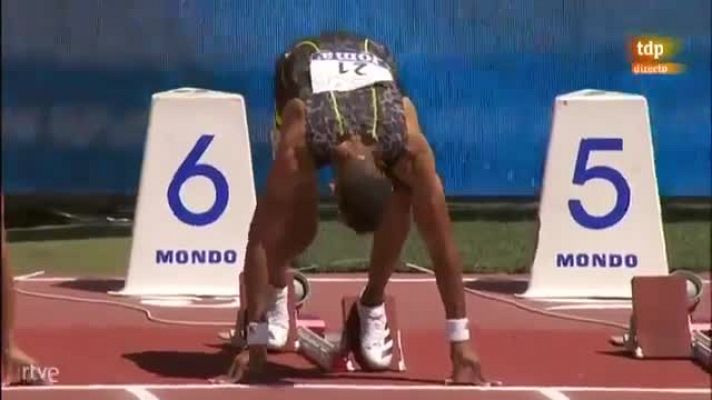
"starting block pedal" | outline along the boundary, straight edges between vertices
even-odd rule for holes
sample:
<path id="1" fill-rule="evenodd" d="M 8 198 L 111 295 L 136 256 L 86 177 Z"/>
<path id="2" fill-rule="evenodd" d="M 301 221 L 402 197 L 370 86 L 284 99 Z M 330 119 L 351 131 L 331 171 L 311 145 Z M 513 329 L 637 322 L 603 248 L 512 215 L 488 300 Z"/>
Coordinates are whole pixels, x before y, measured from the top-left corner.
<path id="1" fill-rule="evenodd" d="M 319 334 L 304 325 L 297 327 L 299 342 L 299 352 L 323 370 L 330 372 L 351 372 L 360 369 L 364 371 L 371 371 L 360 352 L 360 323 L 356 304 L 358 297 L 347 297 L 342 300 L 342 314 L 344 325 L 341 333 L 330 333 Z M 401 332 L 398 325 L 394 298 L 388 297 L 386 301 L 386 312 L 389 326 L 393 336 L 393 356 L 389 370 L 394 371 L 405 371 L 406 367 L 402 347 Z"/>
<path id="2" fill-rule="evenodd" d="M 353 363 L 347 356 L 348 352 L 341 340 L 342 334 L 331 335 L 327 334 L 319 334 L 307 327 L 302 326 L 298 326 L 297 329 L 299 341 L 298 346 L 299 352 L 303 355 L 310 361 L 320 367 L 323 371 L 330 372 L 348 372 L 356 370 Z"/>
<path id="3" fill-rule="evenodd" d="M 691 339 L 689 308 L 686 285 L 686 280 L 680 276 L 670 275 L 661 276 L 634 277 L 632 281 L 633 309 L 630 330 L 628 334 L 628 348 L 633 351 L 637 358 L 691 358 L 692 354 L 692 337 Z"/>
<path id="4" fill-rule="evenodd" d="M 330 372 L 344 372 L 355 371 L 358 365 L 361 370 L 367 371 L 371 370 L 361 354 L 360 349 L 360 324 L 357 307 L 358 297 L 347 297 L 342 300 L 343 331 L 339 333 L 327 333 L 325 322 L 316 316 L 300 315 L 301 306 L 309 288 L 294 276 L 299 273 L 293 272 L 292 279 L 295 284 L 288 286 L 289 335 L 286 345 L 280 349 L 271 349 L 272 351 L 287 352 L 295 351 L 300 353 L 323 370 Z M 402 347 L 401 332 L 398 326 L 395 304 L 395 300 L 391 297 L 387 297 L 385 306 L 387 318 L 393 341 L 393 355 L 389 369 L 393 371 L 406 371 Z M 238 314 L 236 329 L 218 333 L 219 338 L 230 343 L 233 347 L 244 348 L 245 342 L 240 329 L 244 321 L 244 311 L 242 307 Z M 298 293 L 300 288 L 294 289 L 296 283 L 301 283 L 305 288 L 304 293 Z"/>
<path id="5" fill-rule="evenodd" d="M 371 370 L 362 355 L 360 349 L 360 323 L 357 306 L 358 297 L 345 297 L 342 301 L 342 314 L 344 321 L 344 329 L 342 337 L 342 345 L 348 352 L 347 356 L 349 361 L 359 366 L 362 370 L 367 371 Z M 392 359 L 388 369 L 392 371 L 397 371 L 401 372 L 406 370 L 406 366 L 403 351 L 401 333 L 398 324 L 396 309 L 395 299 L 389 296 L 385 300 L 386 315 L 391 335 L 390 339 L 393 340 L 392 352 Z"/>
<path id="6" fill-rule="evenodd" d="M 323 332 L 325 328 L 324 322 L 318 318 L 306 316 L 300 317 L 299 311 L 308 293 L 308 283 L 305 277 L 296 271 L 290 269 L 288 279 L 292 284 L 287 285 L 288 289 L 287 296 L 287 304 L 289 316 L 289 330 L 287 342 L 284 347 L 277 349 L 271 349 L 272 351 L 283 352 L 296 352 L 299 346 L 299 339 L 297 329 L 298 326 L 303 326 L 312 329 L 316 332 Z M 230 343 L 231 347 L 239 348 L 243 348 L 247 345 L 240 328 L 244 326 L 244 307 L 241 303 L 236 322 L 236 328 L 217 333 L 220 340 Z M 240 291 L 244 291 L 244 284 L 240 278 L 242 287 Z"/>

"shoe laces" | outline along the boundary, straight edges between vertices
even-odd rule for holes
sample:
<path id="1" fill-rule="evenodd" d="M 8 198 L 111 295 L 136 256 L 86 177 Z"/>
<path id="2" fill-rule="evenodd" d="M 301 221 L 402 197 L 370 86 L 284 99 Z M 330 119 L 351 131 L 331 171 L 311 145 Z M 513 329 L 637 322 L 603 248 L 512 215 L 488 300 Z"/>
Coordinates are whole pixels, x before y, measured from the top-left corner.
<path id="1" fill-rule="evenodd" d="M 369 348 L 374 347 L 381 346 L 384 340 L 387 336 L 386 327 L 387 329 L 387 320 L 385 314 L 372 314 L 368 313 L 365 316 L 369 334 L 367 344 L 364 345 Z"/>

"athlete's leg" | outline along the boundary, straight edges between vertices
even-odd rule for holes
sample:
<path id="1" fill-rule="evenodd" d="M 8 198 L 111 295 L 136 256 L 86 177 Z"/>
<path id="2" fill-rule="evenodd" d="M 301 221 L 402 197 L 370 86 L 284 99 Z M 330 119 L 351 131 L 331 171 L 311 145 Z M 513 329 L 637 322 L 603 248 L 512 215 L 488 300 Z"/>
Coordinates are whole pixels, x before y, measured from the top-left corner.
<path id="1" fill-rule="evenodd" d="M 411 190 L 399 182 L 394 182 L 394 191 L 386 207 L 382 222 L 374 236 L 369 273 L 369 280 L 358 306 L 361 336 L 361 350 L 362 354 L 371 367 L 379 369 L 387 368 L 391 364 L 394 341 L 389 329 L 384 301 L 385 288 L 399 261 L 403 246 L 410 231 L 412 199 Z M 398 167 L 398 146 L 403 143 L 403 132 L 405 132 L 404 116 L 400 102 L 400 93 L 394 89 L 387 89 L 383 94 L 381 108 L 384 112 L 384 124 L 379 136 L 383 146 L 383 154 L 392 164 L 392 174 Z"/>
<path id="2" fill-rule="evenodd" d="M 318 194 L 316 170 L 305 146 L 306 122 L 304 118 L 291 118 L 281 127 L 279 141 L 298 141 L 289 145 L 295 148 L 296 158 L 302 169 L 313 172 L 302 177 L 293 189 L 294 195 L 291 202 L 286 205 L 284 222 L 281 229 L 271 238 L 272 244 L 266 258 L 268 270 L 269 296 L 267 303 L 266 315 L 269 332 L 268 348 L 276 349 L 283 347 L 286 343 L 289 331 L 288 288 L 289 281 L 287 272 L 296 257 L 304 251 L 311 243 L 316 235 L 318 222 Z"/>
<path id="3" fill-rule="evenodd" d="M 304 184 L 300 189 L 304 194 L 293 204 L 291 215 L 287 221 L 284 232 L 278 243 L 278 248 L 272 262 L 269 263 L 270 272 L 269 277 L 271 299 L 266 313 L 268 324 L 269 335 L 268 348 L 275 349 L 281 348 L 287 343 L 289 332 L 288 285 L 290 284 L 287 272 L 296 257 L 300 255 L 311 243 L 316 235 L 318 220 L 318 197 L 316 178 L 312 181 Z"/>
<path id="4" fill-rule="evenodd" d="M 392 361 L 392 350 L 395 344 L 388 325 L 384 297 L 385 287 L 399 262 L 401 252 L 409 231 L 411 218 L 410 211 L 411 205 L 409 192 L 401 191 L 395 191 L 392 195 L 387 206 L 382 223 L 374 235 L 370 264 L 368 283 L 357 305 L 360 323 L 360 347 L 362 356 L 371 369 L 387 369 Z"/>
<path id="5" fill-rule="evenodd" d="M 241 278 L 241 305 L 236 322 L 236 331 L 242 331 L 246 312 L 250 320 L 256 319 L 255 315 L 262 315 L 274 307 L 276 296 L 285 292 L 287 283 L 286 272 L 290 263 L 312 241 L 316 231 L 318 199 L 316 187 L 316 169 L 311 160 L 306 147 L 306 122 L 303 103 L 295 99 L 289 102 L 285 108 L 284 120 L 280 128 L 277 156 L 269 176 L 266 191 L 260 198 L 251 224 L 245 270 Z M 258 292 L 249 284 L 256 281 L 263 282 L 265 292 Z M 233 344 L 239 346 L 243 344 L 239 335 L 233 338 Z"/>
<path id="6" fill-rule="evenodd" d="M 299 190 L 302 194 L 292 206 L 291 212 L 278 246 L 278 254 L 274 254 L 274 263 L 270 263 L 270 284 L 275 287 L 284 287 L 288 284 L 286 272 L 298 256 L 305 251 L 315 238 L 318 226 L 318 186 L 316 174 L 313 179 L 300 185 Z"/>
<path id="7" fill-rule="evenodd" d="M 368 306 L 376 306 L 383 303 L 385 288 L 391 276 L 395 270 L 399 262 L 402 249 L 409 232 L 411 223 L 411 205 L 410 194 L 403 189 L 394 191 L 384 212 L 383 220 L 378 230 L 374 233 L 372 250 L 370 259 L 368 283 L 361 297 L 361 304 Z"/>
<path id="8" fill-rule="evenodd" d="M 375 232 L 369 274 L 369 281 L 361 301 L 362 305 L 373 306 L 383 303 L 383 297 L 386 284 L 398 264 L 401 252 L 411 226 L 411 191 L 403 182 L 393 181 L 394 190 L 387 206 L 379 229 Z M 398 88 L 391 86 L 378 89 L 378 107 L 381 111 L 379 115 L 378 133 L 382 156 L 390 166 L 390 175 L 396 172 L 402 163 L 398 163 L 405 141 L 405 135 L 406 127 L 401 95 Z"/>

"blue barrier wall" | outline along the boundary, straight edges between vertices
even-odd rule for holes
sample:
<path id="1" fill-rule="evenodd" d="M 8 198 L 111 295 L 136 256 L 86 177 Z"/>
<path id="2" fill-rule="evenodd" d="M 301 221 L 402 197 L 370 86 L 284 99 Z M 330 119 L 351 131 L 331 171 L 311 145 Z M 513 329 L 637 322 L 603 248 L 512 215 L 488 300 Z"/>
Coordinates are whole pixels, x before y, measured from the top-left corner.
<path id="1" fill-rule="evenodd" d="M 275 1 L 151 0 L 2 0 L 2 117 L 4 189 L 9 192 L 132 193 L 136 192 L 151 93 L 183 86 L 192 86 L 243 93 L 247 100 L 257 186 L 263 185 L 271 156 L 268 131 L 272 121 L 274 58 L 296 39 L 325 30 L 346 29 L 369 35 L 389 45 L 397 58 L 406 89 L 418 105 L 424 130 L 433 144 L 448 195 L 538 195 L 552 112 L 552 101 L 557 94 L 589 87 L 647 95 L 651 111 L 657 169 L 661 193 L 667 196 L 710 196 L 710 0 L 421 0 Z M 633 76 L 627 54 L 628 37 L 643 33 L 653 33 L 681 38 L 684 48 L 679 60 L 687 65 L 687 73 L 676 76 Z"/>

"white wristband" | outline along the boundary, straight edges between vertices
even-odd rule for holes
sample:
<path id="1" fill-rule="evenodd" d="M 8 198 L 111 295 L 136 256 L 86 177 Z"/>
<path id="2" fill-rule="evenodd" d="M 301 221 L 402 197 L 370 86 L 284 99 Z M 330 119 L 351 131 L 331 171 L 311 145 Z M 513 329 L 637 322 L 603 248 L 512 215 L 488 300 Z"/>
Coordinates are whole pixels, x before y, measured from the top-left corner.
<path id="1" fill-rule="evenodd" d="M 249 322 L 247 326 L 247 345 L 267 345 L 269 336 L 268 325 L 266 322 Z"/>
<path id="2" fill-rule="evenodd" d="M 461 319 L 448 319 L 446 322 L 446 327 L 448 339 L 451 342 L 458 342 L 469 341 L 470 337 L 469 326 L 469 321 L 466 317 Z"/>

